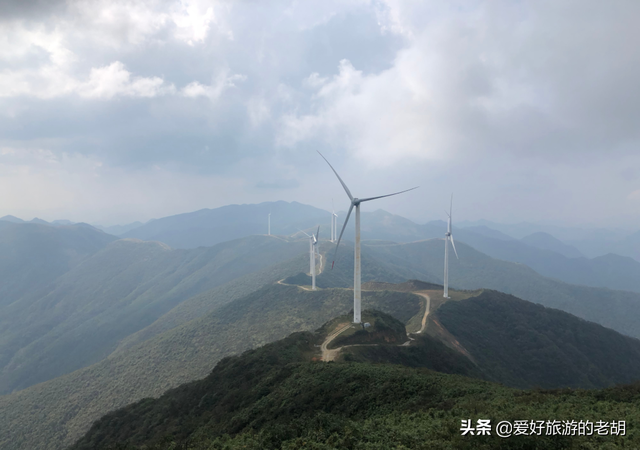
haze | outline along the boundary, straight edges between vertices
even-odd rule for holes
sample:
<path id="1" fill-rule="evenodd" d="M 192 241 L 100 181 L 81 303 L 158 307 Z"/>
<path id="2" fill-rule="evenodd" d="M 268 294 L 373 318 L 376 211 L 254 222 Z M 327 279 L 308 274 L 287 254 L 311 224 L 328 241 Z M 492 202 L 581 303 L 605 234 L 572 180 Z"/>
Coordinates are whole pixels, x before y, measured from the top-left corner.
<path id="1" fill-rule="evenodd" d="M 420 190 L 377 202 L 375 206 L 420 222 L 444 218 L 450 192 L 454 192 L 456 220 L 523 221 L 630 228 L 640 228 L 639 104 L 640 53 L 637 47 L 640 3 L 628 1 L 419 2 L 375 1 L 308 2 L 110 1 L 3 1 L 0 9 L 0 214 L 111 224 L 131 222 L 230 204 L 279 200 L 296 201 L 325 209 L 349 207 L 344 192 L 316 150 L 326 155 L 358 197 L 373 196 L 421 185 Z"/>

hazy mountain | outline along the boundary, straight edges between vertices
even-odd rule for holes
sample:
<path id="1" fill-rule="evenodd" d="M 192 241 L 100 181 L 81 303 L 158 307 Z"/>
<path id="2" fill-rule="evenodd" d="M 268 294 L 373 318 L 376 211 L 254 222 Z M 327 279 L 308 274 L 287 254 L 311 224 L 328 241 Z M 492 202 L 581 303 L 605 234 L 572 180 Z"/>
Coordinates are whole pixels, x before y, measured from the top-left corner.
<path id="1" fill-rule="evenodd" d="M 532 234 L 541 232 L 549 234 L 557 238 L 566 243 L 570 241 L 594 241 L 605 240 L 618 241 L 629 235 L 629 231 L 617 228 L 606 229 L 604 228 L 576 227 L 549 225 L 524 222 L 513 224 L 507 224 L 499 223 L 487 220 L 479 220 L 475 221 L 460 221 L 456 222 L 456 226 L 461 228 L 481 226 L 485 226 L 491 229 L 499 231 L 516 239 L 520 239 Z"/>
<path id="2" fill-rule="evenodd" d="M 155 220 L 125 233 L 121 236 L 164 242 L 174 248 L 195 248 L 201 246 L 209 246 L 222 242 L 251 235 L 260 235 L 267 234 L 268 213 L 271 213 L 271 235 L 290 235 L 301 229 L 317 226 L 320 222 L 326 222 L 327 228 L 323 231 L 329 233 L 330 213 L 311 206 L 293 202 L 279 201 L 248 205 L 230 205 L 214 209 L 205 209 L 190 213 L 176 215 Z"/>
<path id="3" fill-rule="evenodd" d="M 560 280 L 569 283 L 595 287 L 604 287 L 613 289 L 640 292 L 640 263 L 630 258 L 613 255 L 609 257 L 600 257 L 589 259 L 583 257 L 575 258 L 564 256 L 561 252 L 571 253 L 571 247 L 565 246 L 561 243 L 556 246 L 557 251 L 538 248 L 518 240 L 496 239 L 481 235 L 466 229 L 454 230 L 455 241 L 467 243 L 479 251 L 495 258 L 527 265 L 542 275 Z M 553 237 L 540 239 L 533 237 L 538 242 L 543 240 L 553 246 Z"/>
<path id="4" fill-rule="evenodd" d="M 505 234 L 501 232 L 490 228 L 486 226 L 470 226 L 472 227 L 467 227 L 460 231 L 463 233 L 472 232 L 476 234 L 495 239 L 506 241 L 514 241 L 514 238 Z"/>
<path id="5" fill-rule="evenodd" d="M 106 246 L 117 238 L 85 224 L 79 224 L 68 226 L 54 226 L 2 220 L 0 224 L 0 311 L 22 297 L 42 295 L 46 294 L 48 284 Z M 0 320 L 6 316 L 7 312 L 1 312 Z M 0 351 L 0 360 L 4 356 Z"/>
<path id="6" fill-rule="evenodd" d="M 573 246 L 566 244 L 547 233 L 541 232 L 537 232 L 522 238 L 521 241 L 530 246 L 545 250 L 550 250 L 565 256 L 568 258 L 574 258 L 585 257 L 578 249 Z"/>
<path id="7" fill-rule="evenodd" d="M 56 377 L 102 360 L 115 349 L 119 341 L 151 324 L 158 318 L 184 300 L 233 279 L 304 252 L 308 245 L 305 241 L 287 242 L 274 237 L 254 236 L 245 239 L 223 243 L 213 247 L 190 250 L 173 250 L 161 243 L 124 240 L 115 241 L 55 280 L 47 288 L 46 295 L 26 297 L 4 308 L 0 321 L 0 392 L 5 393 Z"/>
<path id="8" fill-rule="evenodd" d="M 122 225 L 106 226 L 96 225 L 96 228 L 100 229 L 108 233 L 116 236 L 120 236 L 127 232 L 145 225 L 141 222 L 137 221 L 129 224 Z"/>
<path id="9" fill-rule="evenodd" d="M 21 219 L 11 215 L 6 215 L 2 217 L 0 217 L 0 221 L 6 221 L 14 223 L 25 223 L 25 221 Z"/>
<path id="10" fill-rule="evenodd" d="M 50 223 L 52 225 L 59 226 L 72 225 L 75 223 L 65 219 L 60 219 L 62 220 L 55 220 Z M 102 230 L 109 234 L 113 234 L 114 233 L 110 233 L 104 230 Z M 95 227 L 99 229 L 101 228 L 97 227 Z"/>
<path id="11" fill-rule="evenodd" d="M 456 243 L 460 259 L 450 258 L 449 284 L 458 289 L 472 289 L 488 288 L 511 294 L 523 299 L 549 307 L 560 309 L 585 319 L 595 322 L 629 336 L 640 338 L 640 293 L 574 285 L 557 280 L 545 277 L 525 265 L 492 258 L 461 242 Z M 363 253 L 389 266 L 428 274 L 433 277 L 441 277 L 444 248 L 444 239 L 434 239 L 411 243 L 365 243 Z"/>
<path id="12" fill-rule="evenodd" d="M 634 261 L 618 260 L 595 261 L 586 258 L 576 259 L 582 254 L 576 248 L 564 243 L 548 233 L 538 232 L 525 236 L 520 240 L 485 225 L 476 224 L 463 228 L 454 228 L 455 242 L 464 242 L 492 257 L 528 265 L 543 275 L 570 283 L 640 292 L 640 271 Z M 239 236 L 254 233 L 263 234 L 265 230 L 265 216 L 272 210 L 272 233 L 294 234 L 299 228 L 306 229 L 320 225 L 322 238 L 330 233 L 330 217 L 327 212 L 296 203 L 276 202 L 257 205 L 233 205 L 212 210 L 205 210 L 156 220 L 124 234 L 142 239 L 160 240 L 174 246 L 187 248 L 207 245 L 226 236 Z M 443 237 L 447 226 L 445 221 L 434 221 L 420 225 L 400 216 L 394 215 L 382 210 L 362 213 L 361 231 L 363 239 L 404 242 Z M 354 240 L 353 227 L 351 223 L 345 230 L 342 240 Z M 536 227 L 530 224 L 519 224 L 520 228 L 529 230 Z M 346 213 L 340 211 L 338 231 Z M 629 277 L 618 276 L 616 271 L 627 274 L 636 274 Z M 286 226 L 280 221 L 289 218 Z"/>

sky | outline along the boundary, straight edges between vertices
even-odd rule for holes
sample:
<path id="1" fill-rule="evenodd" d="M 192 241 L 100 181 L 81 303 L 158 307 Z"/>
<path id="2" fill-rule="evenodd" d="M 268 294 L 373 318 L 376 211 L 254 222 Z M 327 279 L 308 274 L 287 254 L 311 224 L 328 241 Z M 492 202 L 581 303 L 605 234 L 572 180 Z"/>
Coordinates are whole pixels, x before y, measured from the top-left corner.
<path id="1" fill-rule="evenodd" d="M 356 197 L 371 197 L 419 186 L 415 191 L 363 205 L 363 210 L 384 209 L 419 222 L 443 218 L 453 192 L 455 219 L 640 228 L 640 55 L 639 2 L 579 0 L 467 1 L 328 0 L 316 1 L 3 0 L 0 6 L 0 214 L 49 220 L 62 219 L 108 225 L 129 223 L 223 205 L 281 200 L 296 201 L 326 209 L 347 210 L 349 203 L 344 191 L 318 151 L 330 161 Z"/>

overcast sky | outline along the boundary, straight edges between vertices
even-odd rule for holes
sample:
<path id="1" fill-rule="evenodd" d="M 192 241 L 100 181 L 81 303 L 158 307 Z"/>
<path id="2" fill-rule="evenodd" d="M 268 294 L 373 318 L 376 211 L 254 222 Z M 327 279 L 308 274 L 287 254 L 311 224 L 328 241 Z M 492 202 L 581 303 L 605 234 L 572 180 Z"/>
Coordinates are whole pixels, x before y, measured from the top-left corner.
<path id="1" fill-rule="evenodd" d="M 323 208 L 347 209 L 349 203 L 336 178 L 315 150 L 323 152 L 358 198 L 375 196 L 420 185 L 420 190 L 363 205 L 364 210 L 382 208 L 421 222 L 442 218 L 453 191 L 455 219 L 588 224 L 640 228 L 640 27 L 640 1 L 546 1 L 268 1 L 2 1 L 0 5 L 0 215 L 12 214 L 22 218 L 65 219 L 112 225 L 236 203 L 255 203 L 274 200 L 298 201 Z"/>

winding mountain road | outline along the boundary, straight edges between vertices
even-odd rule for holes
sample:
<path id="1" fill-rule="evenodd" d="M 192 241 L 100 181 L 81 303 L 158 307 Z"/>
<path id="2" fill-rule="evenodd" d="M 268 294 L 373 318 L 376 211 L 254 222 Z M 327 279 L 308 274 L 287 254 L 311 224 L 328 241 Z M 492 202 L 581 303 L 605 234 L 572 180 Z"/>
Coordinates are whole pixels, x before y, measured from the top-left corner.
<path id="1" fill-rule="evenodd" d="M 327 337 L 321 346 L 322 357 L 322 361 L 328 362 L 329 361 L 333 361 L 337 356 L 342 347 L 335 349 L 328 349 L 327 346 L 339 335 L 347 329 L 352 325 L 350 322 L 348 322 L 339 325 L 334 332 Z"/>
<path id="2" fill-rule="evenodd" d="M 426 326 L 427 317 L 428 317 L 430 310 L 430 304 L 431 300 L 429 296 L 429 295 L 422 293 L 416 292 L 416 294 L 421 296 L 425 298 L 426 300 L 426 306 L 425 313 L 422 319 L 421 326 L 421 328 L 416 334 L 422 333 L 425 330 Z"/>

